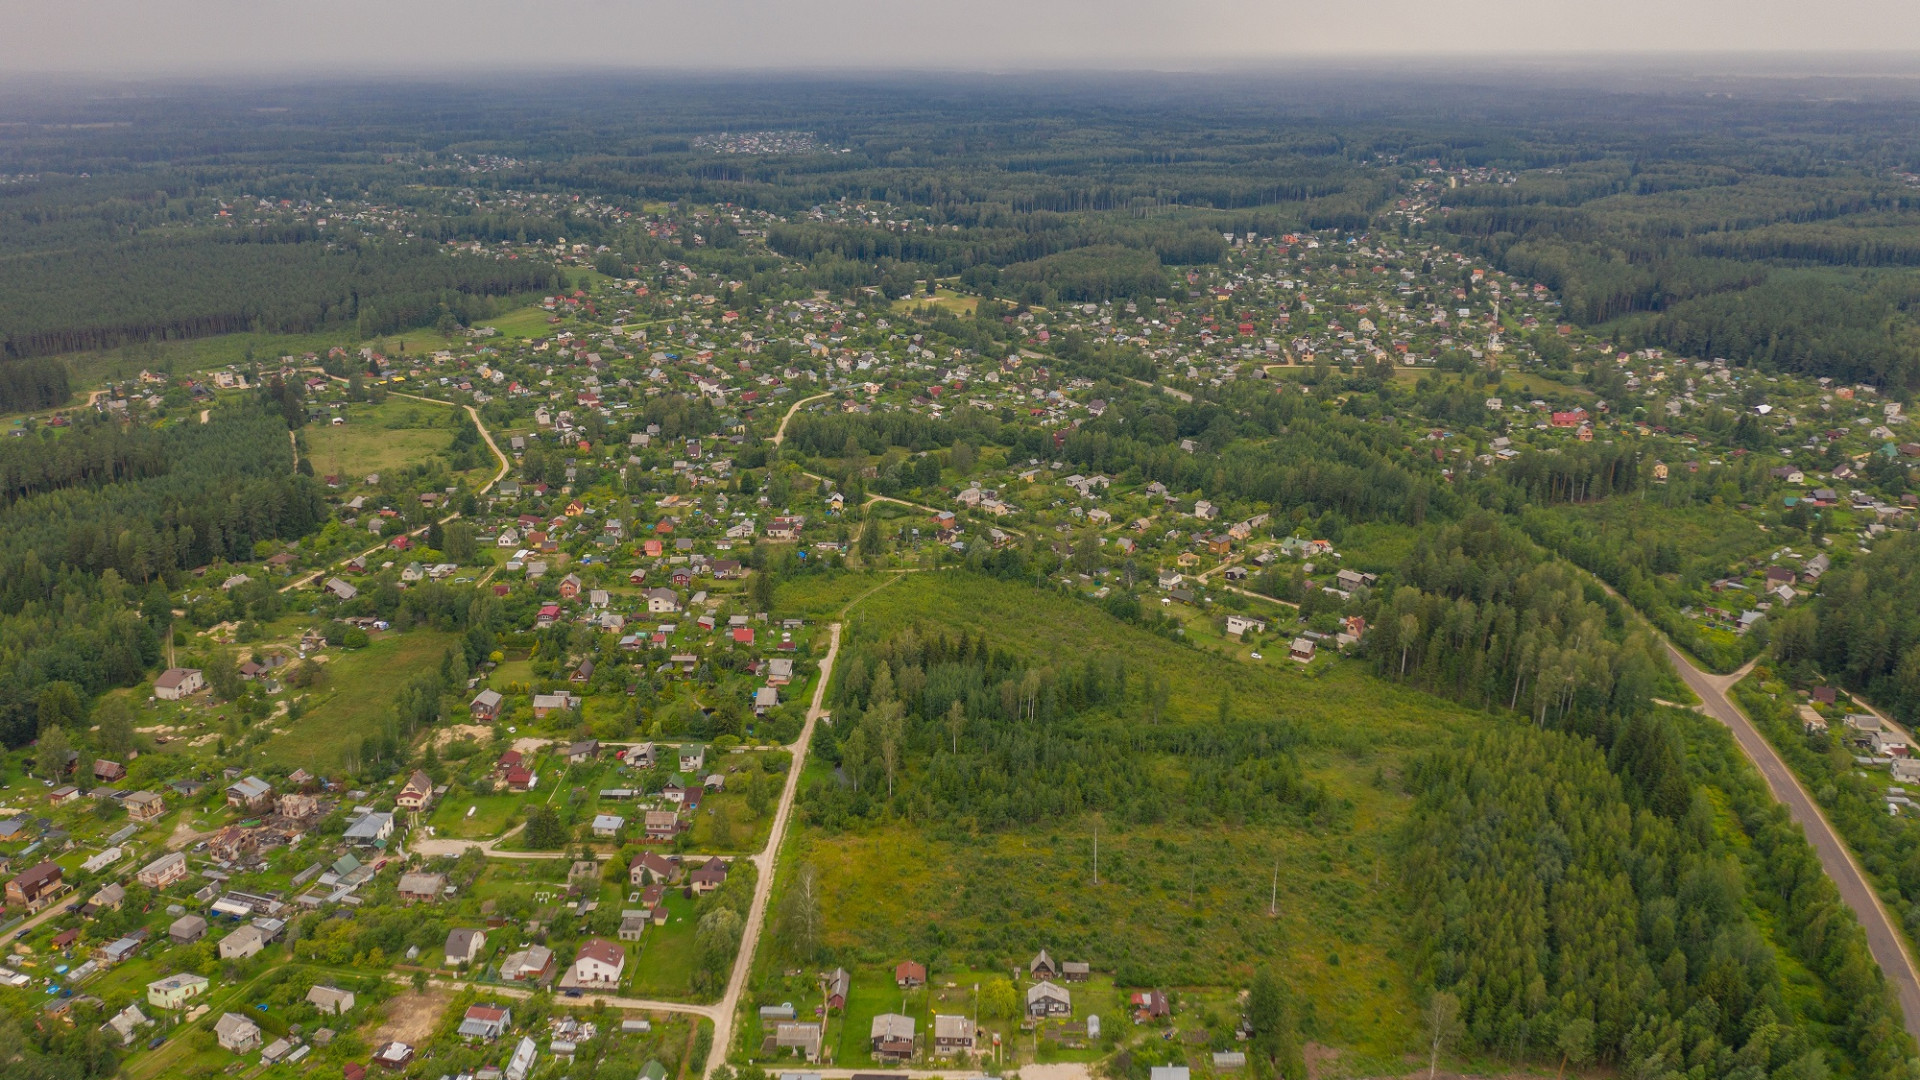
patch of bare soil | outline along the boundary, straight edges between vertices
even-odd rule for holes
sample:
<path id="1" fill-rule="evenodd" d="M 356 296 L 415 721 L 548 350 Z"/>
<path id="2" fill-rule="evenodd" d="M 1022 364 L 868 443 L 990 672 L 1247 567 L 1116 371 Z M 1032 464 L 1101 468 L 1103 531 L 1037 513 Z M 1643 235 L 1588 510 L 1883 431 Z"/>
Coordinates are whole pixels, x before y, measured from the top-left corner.
<path id="1" fill-rule="evenodd" d="M 440 730 L 434 735 L 433 744 L 437 749 L 442 749 L 464 738 L 483 743 L 491 737 L 492 729 L 488 725 L 466 724 L 455 724 Z"/>
<path id="2" fill-rule="evenodd" d="M 448 988 L 430 987 L 424 992 L 407 992 L 394 997 L 388 1004 L 384 1020 L 371 1039 L 372 1045 L 378 1046 L 390 1041 L 398 1041 L 417 1047 L 427 1042 L 435 1030 L 444 1011 L 456 993 Z"/>

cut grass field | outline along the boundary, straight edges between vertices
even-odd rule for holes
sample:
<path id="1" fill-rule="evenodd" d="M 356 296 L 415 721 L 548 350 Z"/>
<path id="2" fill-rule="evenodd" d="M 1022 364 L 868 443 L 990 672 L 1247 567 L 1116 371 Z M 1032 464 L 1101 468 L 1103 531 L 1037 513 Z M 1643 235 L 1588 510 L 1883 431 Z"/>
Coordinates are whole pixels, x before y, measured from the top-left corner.
<path id="1" fill-rule="evenodd" d="M 337 413 L 348 421 L 343 425 L 315 424 L 304 430 L 309 456 L 318 474 L 340 474 L 350 484 L 360 484 L 368 474 L 390 472 L 408 465 L 421 464 L 450 447 L 460 414 L 456 410 L 391 396 L 379 405 L 351 405 Z M 491 475 L 492 463 L 490 458 L 485 468 L 473 471 Z"/>
<path id="2" fill-rule="evenodd" d="M 1081 602 L 1027 587 L 955 572 L 910 574 L 860 601 L 848 630 L 854 642 L 881 638 L 904 626 L 988 635 L 989 643 L 1045 665 L 1077 665 L 1090 656 L 1120 656 L 1134 677 L 1148 670 L 1171 684 L 1165 724 L 1201 723 L 1216 717 L 1224 688 L 1236 720 L 1285 724 L 1304 737 L 1299 756 L 1308 778 L 1325 786 L 1331 807 L 1316 818 L 1257 828 L 1229 821 L 1100 822 L 1099 884 L 1094 884 L 1092 815 L 993 832 L 893 821 L 837 833 L 804 826 L 784 856 L 789 867 L 809 863 L 820 873 L 824 938 L 831 962 L 882 970 L 908 957 L 941 968 L 1008 971 L 1045 946 L 1057 957 L 1084 958 L 1109 977 L 1154 980 L 1191 998 L 1227 1000 L 1261 968 L 1276 969 L 1311 1010 L 1314 1037 L 1388 1069 L 1414 1043 L 1418 1013 L 1394 881 L 1395 843 L 1408 802 L 1397 780 L 1409 756 L 1495 719 L 1377 680 L 1359 662 L 1329 657 L 1312 666 L 1231 658 L 1142 631 Z M 760 988 L 771 993 L 787 960 L 763 953 Z M 1214 1020 L 1231 1026 L 1235 1010 L 1222 1007 Z M 1032 1038 L 1014 1042 L 1030 1058 Z M 1058 1044 L 1048 1054 L 1080 1053 Z"/>
<path id="3" fill-rule="evenodd" d="M 291 723 L 280 722 L 286 733 L 271 736 L 258 751 L 265 762 L 292 767 L 335 770 L 350 751 L 357 751 L 363 737 L 377 732 L 392 714 L 393 692 L 418 673 L 437 673 L 445 649 L 457 640 L 454 635 L 418 628 L 404 633 L 390 632 L 379 634 L 365 649 L 334 652 L 326 667 L 325 685 L 307 696 L 305 714 Z"/>
<path id="4" fill-rule="evenodd" d="M 893 301 L 891 307 L 894 312 L 907 313 L 926 307 L 937 308 L 954 314 L 971 315 L 978 307 L 979 297 L 965 296 L 939 285 L 933 298 L 919 292 L 910 297 Z"/>
<path id="5" fill-rule="evenodd" d="M 543 337 L 552 332 L 553 326 L 548 320 L 553 314 L 538 306 L 529 306 L 507 312 L 496 318 L 479 323 L 479 327 L 493 327 L 503 336 L 521 338 Z"/>

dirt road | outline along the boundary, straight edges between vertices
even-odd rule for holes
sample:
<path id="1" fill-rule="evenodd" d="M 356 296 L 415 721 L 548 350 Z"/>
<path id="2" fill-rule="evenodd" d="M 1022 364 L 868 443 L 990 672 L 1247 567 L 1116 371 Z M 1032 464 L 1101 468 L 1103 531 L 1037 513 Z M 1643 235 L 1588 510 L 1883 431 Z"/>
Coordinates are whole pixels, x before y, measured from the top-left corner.
<path id="1" fill-rule="evenodd" d="M 1786 806 L 1794 820 L 1801 825 L 1823 868 L 1865 930 L 1871 954 L 1896 991 L 1907 1030 L 1920 1040 L 1920 974 L 1899 933 L 1866 875 L 1819 808 L 1778 753 L 1726 693 L 1753 668 L 1753 661 L 1731 675 L 1719 676 L 1703 672 L 1670 643 L 1666 645 L 1672 663 L 1690 689 L 1702 700 L 1702 711 L 1726 725 L 1765 780 L 1777 801 Z"/>
<path id="2" fill-rule="evenodd" d="M 758 870 L 757 885 L 725 995 L 711 1016 L 715 1025 L 714 1043 L 703 1074 L 707 1078 L 730 1055 L 733 1023 L 766 918 L 779 851 L 789 823 L 806 756 L 818 720 L 823 714 L 824 697 L 839 650 L 842 624 L 837 621 L 830 626 L 829 650 L 821 663 L 821 672 L 802 731 L 792 749 L 789 773 L 764 850 L 751 858 Z"/>
<path id="3" fill-rule="evenodd" d="M 784 442 L 784 435 L 790 421 L 801 407 L 811 402 L 831 397 L 832 393 L 822 393 L 798 400 L 792 405 L 784 416 L 776 432 L 770 440 L 776 447 Z"/>

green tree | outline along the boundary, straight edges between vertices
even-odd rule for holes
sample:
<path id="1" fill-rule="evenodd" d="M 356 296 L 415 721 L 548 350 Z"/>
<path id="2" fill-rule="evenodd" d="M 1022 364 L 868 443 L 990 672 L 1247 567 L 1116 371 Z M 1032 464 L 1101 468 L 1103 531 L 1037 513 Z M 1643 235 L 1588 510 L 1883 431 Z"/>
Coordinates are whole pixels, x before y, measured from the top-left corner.
<path id="1" fill-rule="evenodd" d="M 68 755 L 72 750 L 71 742 L 64 728 L 56 726 L 47 730 L 36 745 L 35 772 L 42 779 L 56 782 L 64 777 Z"/>
<path id="2" fill-rule="evenodd" d="M 1018 1015 L 1018 995 L 1012 982 L 1006 979 L 990 978 L 982 984 L 979 998 L 982 1017 L 993 1020 L 1010 1020 Z"/>
<path id="3" fill-rule="evenodd" d="M 101 752 L 116 760 L 124 761 L 128 752 L 133 746 L 135 720 L 132 707 L 124 697 L 120 696 L 103 697 L 95 707 L 93 720 L 96 729 L 96 739 Z"/>
<path id="4" fill-rule="evenodd" d="M 65 681 L 54 681 L 44 685 L 36 696 L 35 701 L 39 730 L 44 733 L 52 728 L 60 727 L 72 729 L 79 726 L 81 719 L 85 715 L 79 690 L 73 683 Z"/>
<path id="5" fill-rule="evenodd" d="M 543 803 L 530 806 L 526 812 L 524 838 L 527 848 L 538 850 L 556 850 L 565 845 L 568 839 L 568 833 L 565 825 L 551 807 Z"/>

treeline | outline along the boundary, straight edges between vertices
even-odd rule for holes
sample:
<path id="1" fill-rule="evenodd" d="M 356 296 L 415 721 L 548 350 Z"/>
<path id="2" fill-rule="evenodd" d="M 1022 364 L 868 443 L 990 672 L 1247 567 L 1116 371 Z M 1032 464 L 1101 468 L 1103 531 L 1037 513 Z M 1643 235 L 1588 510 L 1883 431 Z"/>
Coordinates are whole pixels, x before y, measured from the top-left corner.
<path id="1" fill-rule="evenodd" d="M 1642 715 L 1611 726 L 1598 741 L 1557 731 L 1522 728 L 1488 733 L 1419 762 L 1408 777 L 1416 801 L 1403 835 L 1402 881 L 1413 912 L 1410 929 L 1420 980 L 1457 1001 L 1466 1044 L 1513 1058 L 1604 1063 L 1626 1076 L 1820 1078 L 1836 1067 L 1862 1077 L 1910 1077 L 1914 1045 L 1860 931 L 1798 831 L 1741 762 L 1727 734 L 1687 717 Z M 1818 992 L 1787 991 L 1777 947 L 1818 978 Z M 1749 904 L 1766 914 L 1757 925 Z"/>
<path id="2" fill-rule="evenodd" d="M 817 728 L 815 749 L 835 770 L 837 782 L 817 784 L 803 792 L 800 803 L 812 822 L 831 829 L 894 813 L 919 822 L 950 822 L 988 829 L 1029 823 L 1098 809 L 1130 822 L 1268 822 L 1314 813 L 1329 802 L 1321 786 L 1304 778 L 1294 750 L 1299 738 L 1285 722 L 1234 720 L 1224 699 L 1218 724 L 1162 724 L 1167 691 L 1149 672 L 1136 680 L 1116 657 L 1057 667 L 1035 667 L 989 645 L 984 635 L 949 637 L 944 629 L 906 628 L 883 640 L 853 645 L 836 688 L 835 723 Z"/>
<path id="3" fill-rule="evenodd" d="M 6 357 L 28 357 L 237 332 L 301 333 L 340 328 L 368 336 L 436 321 L 445 315 L 458 322 L 493 314 L 496 299 L 553 289 L 558 279 L 553 268 L 531 260 L 502 261 L 453 256 L 421 244 L 369 243 L 347 248 L 311 243 L 224 243 L 208 236 L 179 239 L 145 239 L 24 255 L 0 261 L 0 331 Z"/>

